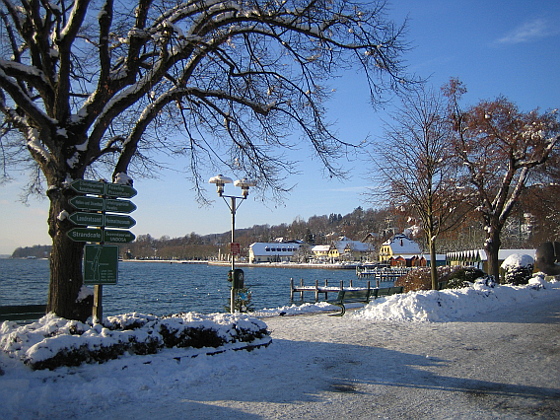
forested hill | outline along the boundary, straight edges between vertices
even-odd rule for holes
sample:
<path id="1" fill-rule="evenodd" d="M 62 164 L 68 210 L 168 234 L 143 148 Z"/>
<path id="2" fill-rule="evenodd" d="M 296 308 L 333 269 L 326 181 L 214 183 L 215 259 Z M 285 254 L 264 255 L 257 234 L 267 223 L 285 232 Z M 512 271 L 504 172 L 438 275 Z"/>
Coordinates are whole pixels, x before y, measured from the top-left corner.
<path id="1" fill-rule="evenodd" d="M 309 244 L 328 244 L 342 236 L 354 240 L 363 241 L 367 238 L 378 248 L 379 244 L 394 234 L 402 232 L 412 224 L 408 215 L 393 209 L 364 209 L 358 206 L 354 211 L 344 216 L 336 213 L 320 216 L 313 216 L 306 220 L 297 218 L 291 222 L 278 225 L 258 225 L 248 228 L 236 229 L 236 241 L 241 244 L 242 255 L 247 255 L 249 245 L 254 242 L 271 242 L 281 238 L 285 241 L 294 240 L 301 240 Z M 231 231 L 216 234 L 200 235 L 194 232 L 181 237 L 164 236 L 156 239 L 150 235 L 139 235 L 133 243 L 121 246 L 121 254 L 124 258 L 193 259 L 206 259 L 229 253 Z M 536 216 L 527 221 L 527 209 L 519 208 L 519 217 L 511 216 L 511 222 L 502 237 L 502 248 L 532 248 L 549 239 L 541 235 L 550 231 L 550 225 L 544 229 L 539 227 L 544 225 L 535 205 L 543 201 L 532 201 L 532 213 Z M 484 228 L 474 219 L 466 218 L 462 225 L 438 237 L 438 252 L 483 248 L 484 240 Z M 15 258 L 33 257 L 42 258 L 49 256 L 51 246 L 43 245 L 36 246 L 17 248 L 11 256 Z M 422 244 L 422 238 L 417 238 L 418 243 Z M 544 215 L 551 215 L 547 211 Z"/>
<path id="2" fill-rule="evenodd" d="M 382 236 L 387 236 L 400 228 L 394 215 L 389 210 L 365 210 L 358 206 L 352 213 L 344 215 L 333 213 L 329 215 L 313 216 L 306 221 L 298 218 L 291 222 L 278 225 L 258 225 L 248 228 L 236 229 L 236 241 L 240 243 L 242 248 L 246 250 L 252 242 L 267 242 L 283 238 L 283 240 L 302 240 L 311 244 L 321 244 L 328 243 L 339 236 L 346 236 L 351 239 L 362 240 L 370 233 Z M 181 237 L 164 236 L 160 238 L 154 238 L 150 234 L 138 236 L 134 242 L 121 247 L 121 254 L 130 256 L 134 258 L 157 258 L 204 259 L 215 256 L 219 253 L 227 253 L 231 236 L 231 231 L 216 234 L 200 235 L 194 232 Z M 49 255 L 50 246 L 44 245 L 17 248 L 11 256 L 15 258 L 23 258 L 32 257 L 43 258 Z"/>

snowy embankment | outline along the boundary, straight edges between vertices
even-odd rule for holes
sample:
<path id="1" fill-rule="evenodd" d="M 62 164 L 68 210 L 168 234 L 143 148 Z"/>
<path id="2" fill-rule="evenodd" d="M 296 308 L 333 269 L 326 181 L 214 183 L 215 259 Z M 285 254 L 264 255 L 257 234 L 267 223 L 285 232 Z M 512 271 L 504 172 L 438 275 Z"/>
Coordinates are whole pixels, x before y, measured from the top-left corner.
<path id="1" fill-rule="evenodd" d="M 249 349 L 270 344 L 270 338 L 266 323 L 256 318 L 314 313 L 338 309 L 325 302 L 313 304 L 294 305 L 272 309 L 265 309 L 255 312 L 252 316 L 236 314 L 216 314 L 206 315 L 187 313 L 161 318 L 151 315 L 133 313 L 109 317 L 101 324 L 89 324 L 63 319 L 50 314 L 38 321 L 24 326 L 11 322 L 4 322 L 0 328 L 0 349 L 11 358 L 22 361 L 26 365 L 34 369 L 53 369 L 63 366 L 77 366 L 83 363 L 101 363 L 128 354 L 144 355 L 157 353 L 166 348 L 191 349 L 184 355 L 214 354 L 232 349 Z M 436 291 L 422 291 L 396 295 L 375 300 L 361 310 L 349 315 L 357 319 L 378 321 L 439 322 L 464 320 L 478 314 L 522 304 L 549 291 L 559 291 L 558 282 L 545 282 L 542 276 L 536 276 L 525 286 L 502 286 L 490 287 L 481 282 L 465 288 Z M 356 308 L 362 304 L 346 305 Z M 4 369 L 0 363 L 0 372 Z"/>
<path id="2" fill-rule="evenodd" d="M 378 321 L 435 322 L 449 322 L 467 319 L 478 314 L 500 309 L 523 303 L 538 297 L 547 291 L 560 291 L 560 281 L 546 282 L 543 275 L 537 275 L 530 280 L 528 285 L 518 286 L 507 285 L 492 287 L 486 286 L 483 281 L 475 283 L 470 287 L 458 289 L 446 289 L 439 291 L 424 291 L 412 292 L 378 299 L 351 315 L 356 318 Z M 260 317 L 294 315 L 326 311 L 332 311 L 334 307 L 323 302 L 315 304 L 294 305 L 271 309 L 264 309 L 254 313 Z M 345 305 L 350 308 L 362 307 L 361 304 Z"/>

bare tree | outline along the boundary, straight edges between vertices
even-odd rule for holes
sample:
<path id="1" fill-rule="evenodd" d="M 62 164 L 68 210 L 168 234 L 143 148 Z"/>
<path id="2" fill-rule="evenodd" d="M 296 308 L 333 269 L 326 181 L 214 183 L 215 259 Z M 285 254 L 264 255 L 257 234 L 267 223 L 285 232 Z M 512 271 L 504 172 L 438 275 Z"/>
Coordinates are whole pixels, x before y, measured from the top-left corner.
<path id="1" fill-rule="evenodd" d="M 231 167 L 236 173 L 255 177 L 268 192 L 282 190 L 282 178 L 292 167 L 281 152 L 292 147 L 291 137 L 295 131 L 307 139 L 331 175 L 342 174 L 333 161 L 348 145 L 338 140 L 325 123 L 323 102 L 328 96 L 327 77 L 345 67 L 360 66 L 365 72 L 373 101 L 378 100 L 386 89 L 397 89 L 406 84 L 399 58 L 404 49 L 401 27 L 396 27 L 384 16 L 384 2 L 365 3 L 346 1 L 287 0 L 271 1 L 249 0 L 136 0 L 135 7 L 110 0 L 96 2 L 89 0 L 64 1 L 0 0 L 1 27 L 0 92 L 2 171 L 7 176 L 8 163 L 32 166 L 33 176 L 30 190 L 38 190 L 45 182 L 50 203 L 48 227 L 53 243 L 48 310 L 69 318 L 81 318 L 76 301 L 83 282 L 81 272 L 83 245 L 71 241 L 66 235 L 72 224 L 59 215 L 73 210 L 68 201 L 73 196 L 68 181 L 111 173 L 113 180 L 121 173 L 135 176 L 151 172 L 156 165 L 157 153 L 186 154 L 197 191 L 201 191 L 202 169 L 213 165 Z"/>
<path id="2" fill-rule="evenodd" d="M 500 235 L 515 205 L 524 189 L 534 181 L 530 177 L 536 175 L 536 169 L 546 164 L 551 155 L 557 150 L 560 139 L 560 124 L 557 117 L 557 111 L 540 114 L 537 110 L 526 113 L 520 111 L 513 103 L 502 97 L 492 101 L 483 101 L 463 112 L 459 106 L 459 98 L 467 91 L 460 81 L 452 79 L 445 89 L 445 93 L 449 100 L 450 119 L 454 128 L 454 154 L 460 160 L 462 173 L 460 183 L 464 187 L 462 191 L 464 199 L 481 217 L 486 233 L 484 247 L 488 255 L 489 273 L 499 280 L 499 250 L 501 246 Z"/>
<path id="3" fill-rule="evenodd" d="M 402 106 L 393 116 L 394 123 L 389 125 L 385 131 L 384 141 L 375 147 L 376 153 L 371 153 L 378 169 L 377 186 L 372 192 L 372 198 L 376 200 L 380 199 L 398 208 L 402 208 L 417 221 L 425 236 L 430 255 L 432 288 L 437 289 L 436 240 L 440 232 L 451 227 L 461 218 L 454 192 L 456 167 L 450 154 L 450 127 L 445 117 L 445 102 L 431 90 L 419 89 L 403 98 Z"/>

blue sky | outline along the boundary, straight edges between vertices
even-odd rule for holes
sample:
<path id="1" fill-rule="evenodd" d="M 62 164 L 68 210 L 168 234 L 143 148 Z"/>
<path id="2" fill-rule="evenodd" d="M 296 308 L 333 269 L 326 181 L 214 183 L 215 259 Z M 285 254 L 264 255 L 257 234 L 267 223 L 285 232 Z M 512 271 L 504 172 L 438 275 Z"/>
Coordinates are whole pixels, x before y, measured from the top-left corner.
<path id="1" fill-rule="evenodd" d="M 466 84 L 468 91 L 464 98 L 464 105 L 473 104 L 479 100 L 504 95 L 526 112 L 538 107 L 544 110 L 560 107 L 560 2 L 553 0 L 516 1 L 508 0 L 454 0 L 404 0 L 391 3 L 390 17 L 399 22 L 409 18 L 407 39 L 415 48 L 404 56 L 410 72 L 428 79 L 438 89 L 452 77 L 457 77 Z M 297 216 L 306 220 L 311 216 L 334 213 L 347 214 L 357 207 L 373 207 L 373 203 L 365 203 L 363 193 L 369 185 L 368 164 L 364 159 L 341 163 L 353 174 L 347 181 L 324 179 L 319 161 L 313 159 L 310 149 L 303 145 L 296 153 L 300 172 L 286 181 L 295 187 L 280 206 L 272 201 L 256 201 L 253 194 L 239 209 L 236 227 L 241 228 L 261 224 L 291 223 Z M 186 175 L 164 171 L 159 179 L 135 179 L 138 196 L 133 199 L 138 208 L 131 216 L 138 222 L 132 230 L 136 235 L 148 233 L 157 238 L 162 236 L 179 237 L 195 232 L 199 234 L 220 233 L 230 230 L 230 215 L 225 203 L 218 199 L 209 207 L 199 207 Z M 13 173 L 16 181 L 0 186 L 0 254 L 12 253 L 16 247 L 50 243 L 46 224 L 48 201 L 33 199 L 27 206 L 17 201 L 27 177 Z M 362 76 L 353 72 L 330 82 L 336 93 L 328 104 L 330 116 L 343 140 L 358 143 L 367 136 L 375 138 L 381 135 L 383 120 L 387 120 L 386 112 L 374 110 L 370 107 Z M 228 184 L 225 193 L 236 194 L 238 189 Z M 187 163 L 178 161 L 173 164 L 178 169 L 186 168 Z M 208 197 L 216 197 L 213 186 L 209 184 Z"/>

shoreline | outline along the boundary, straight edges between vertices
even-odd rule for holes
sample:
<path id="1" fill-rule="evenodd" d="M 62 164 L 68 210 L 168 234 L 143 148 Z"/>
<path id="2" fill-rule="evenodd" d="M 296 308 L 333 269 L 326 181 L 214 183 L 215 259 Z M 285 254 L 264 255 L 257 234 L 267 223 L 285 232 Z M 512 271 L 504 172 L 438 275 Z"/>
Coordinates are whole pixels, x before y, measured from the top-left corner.
<path id="1" fill-rule="evenodd" d="M 252 267 L 275 268 L 291 268 L 314 269 L 349 269 L 354 270 L 361 265 L 356 263 L 350 264 L 325 264 L 303 263 L 258 263 L 236 262 L 234 267 Z M 181 264 L 203 264 L 215 266 L 231 267 L 231 261 L 220 261 L 198 260 L 121 260 L 118 262 L 133 262 L 158 263 Z"/>

